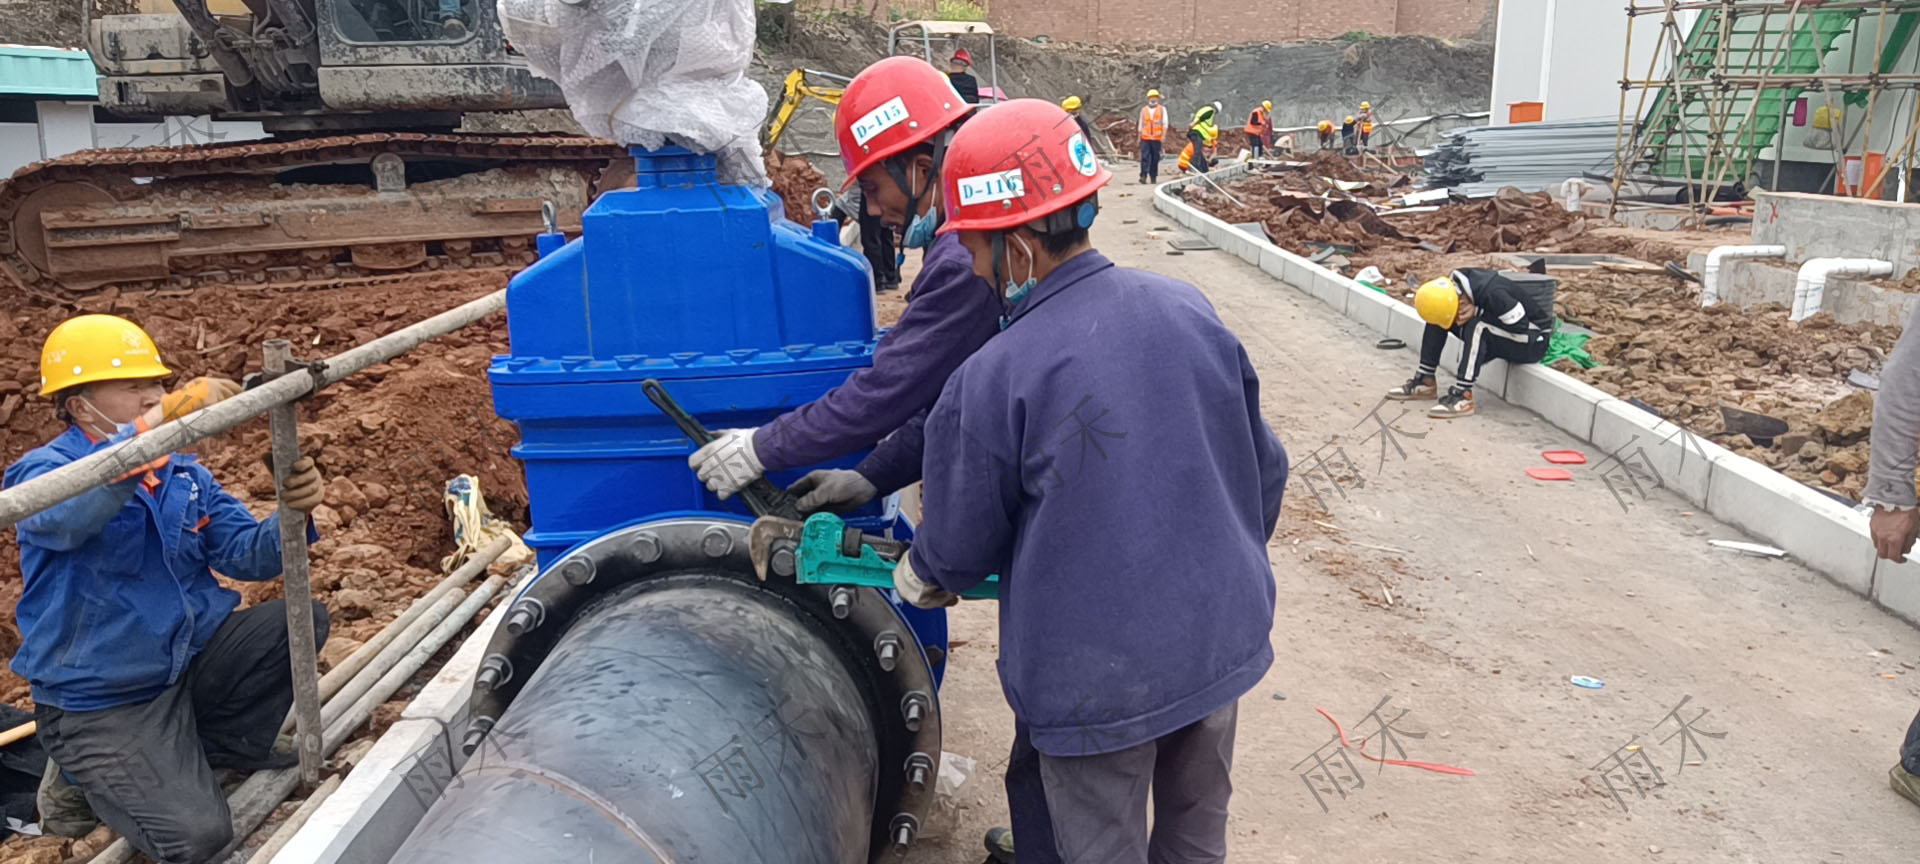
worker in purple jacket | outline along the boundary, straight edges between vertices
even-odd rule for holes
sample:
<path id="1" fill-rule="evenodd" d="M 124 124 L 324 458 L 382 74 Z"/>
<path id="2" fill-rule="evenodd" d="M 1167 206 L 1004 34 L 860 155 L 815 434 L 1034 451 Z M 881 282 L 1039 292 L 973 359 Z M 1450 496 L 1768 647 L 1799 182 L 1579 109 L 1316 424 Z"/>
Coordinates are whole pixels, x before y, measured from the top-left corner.
<path id="1" fill-rule="evenodd" d="M 1057 850 L 1068 864 L 1225 861 L 1229 775 L 1238 701 L 1270 667 L 1275 588 L 1266 548 L 1280 511 L 1288 458 L 1259 410 L 1259 383 L 1245 351 L 1199 291 L 1189 284 L 1117 266 L 1090 247 L 1087 230 L 1097 212 L 1096 190 L 1111 179 L 1070 117 L 1051 102 L 1015 99 L 983 113 L 954 136 L 944 182 L 947 232 L 957 232 L 973 255 L 975 270 L 1005 291 L 1005 329 L 954 372 L 926 422 L 924 522 L 894 574 L 900 595 L 925 609 L 956 602 L 955 595 L 999 573 L 1000 671 L 1007 700 L 1037 749 Z M 1149 787 L 1156 815 L 1149 835 Z"/>
<path id="2" fill-rule="evenodd" d="M 802 510 L 846 511 L 919 480 L 921 456 L 920 417 L 932 406 L 951 372 L 996 332 L 999 307 L 989 286 L 973 273 L 970 256 L 955 237 L 934 238 L 940 214 L 938 182 L 948 140 L 973 107 L 961 99 L 946 76 L 921 59 L 902 56 L 881 60 L 859 73 L 847 87 L 836 113 L 835 126 L 850 185 L 859 182 L 867 208 L 891 229 L 903 230 L 903 247 L 927 250 L 902 317 L 878 342 L 871 367 L 857 370 L 836 388 L 758 428 L 725 430 L 689 458 L 690 465 L 711 490 L 726 499 L 765 473 L 810 466 L 875 446 L 855 470 L 815 470 L 793 485 Z"/>

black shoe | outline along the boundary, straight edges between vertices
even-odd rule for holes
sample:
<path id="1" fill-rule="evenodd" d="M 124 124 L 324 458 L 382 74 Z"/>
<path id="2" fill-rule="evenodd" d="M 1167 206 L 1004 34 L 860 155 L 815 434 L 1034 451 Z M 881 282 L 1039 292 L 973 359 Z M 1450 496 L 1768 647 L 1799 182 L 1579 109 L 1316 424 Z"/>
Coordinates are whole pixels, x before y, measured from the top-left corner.
<path id="1" fill-rule="evenodd" d="M 214 751 L 205 754 L 210 768 L 217 770 L 224 769 L 249 772 L 289 768 L 299 765 L 299 758 L 290 735 L 278 735 L 269 754 L 261 758 L 251 758 L 225 752 Z"/>
<path id="2" fill-rule="evenodd" d="M 989 856 L 987 864 L 1015 864 L 1015 850 L 1013 836 L 1009 828 L 996 827 L 988 830 L 985 836 L 984 843 Z"/>

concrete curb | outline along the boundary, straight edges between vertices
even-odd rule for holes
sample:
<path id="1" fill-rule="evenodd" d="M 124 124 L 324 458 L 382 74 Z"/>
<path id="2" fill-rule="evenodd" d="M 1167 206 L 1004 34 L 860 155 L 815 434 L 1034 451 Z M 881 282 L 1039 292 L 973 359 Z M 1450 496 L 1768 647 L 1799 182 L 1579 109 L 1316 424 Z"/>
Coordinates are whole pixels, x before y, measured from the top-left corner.
<path id="1" fill-rule="evenodd" d="M 1718 518 L 1784 550 L 1833 581 L 1913 625 L 1920 626 L 1920 560 L 1900 566 L 1877 560 L 1869 537 L 1867 516 L 1832 500 L 1762 464 L 1733 453 L 1563 373 L 1536 364 L 1513 370 L 1496 361 L 1484 369 L 1475 391 L 1527 409 L 1614 458 L 1630 463 L 1642 477 L 1653 479 Z M 1409 307 L 1186 204 L 1177 193 L 1186 186 L 1203 182 L 1196 177 L 1165 182 L 1154 189 L 1155 208 L 1177 223 L 1382 336 L 1401 339 L 1416 347 L 1425 328 Z M 1209 175 L 1219 183 L 1248 172 L 1245 165 L 1228 165 Z M 1452 368 L 1458 363 L 1459 341 L 1451 338 L 1441 368 Z M 1601 469 L 1605 461 L 1596 461 L 1590 468 Z"/>
<path id="2" fill-rule="evenodd" d="M 335 791 L 285 847 L 266 864 L 332 864 L 390 860 L 466 760 L 454 736 L 465 729 L 469 688 L 493 633 L 510 604 L 501 601 L 427 685 L 412 700 L 398 721 L 386 730 Z M 506 585 L 498 596 L 510 599 L 519 586 Z"/>

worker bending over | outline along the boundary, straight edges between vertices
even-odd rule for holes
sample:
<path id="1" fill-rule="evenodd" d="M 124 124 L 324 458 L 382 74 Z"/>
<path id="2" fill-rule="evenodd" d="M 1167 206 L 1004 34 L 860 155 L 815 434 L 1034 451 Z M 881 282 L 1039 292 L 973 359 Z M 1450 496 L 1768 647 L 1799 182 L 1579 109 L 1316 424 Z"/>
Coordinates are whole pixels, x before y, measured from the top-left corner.
<path id="1" fill-rule="evenodd" d="M 891 228 L 902 231 L 902 246 L 926 250 L 901 320 L 878 341 L 871 367 L 858 369 L 836 388 L 756 429 L 727 429 L 691 456 L 689 463 L 710 489 L 725 499 L 765 474 L 813 465 L 874 447 L 855 470 L 817 470 L 794 484 L 803 510 L 851 510 L 920 479 L 921 421 L 953 370 L 998 331 L 999 309 L 988 286 L 973 272 L 969 255 L 956 238 L 934 236 L 941 217 L 939 180 L 952 132 L 972 110 L 938 71 L 920 59 L 902 56 L 884 59 L 866 68 L 849 83 L 835 116 L 835 131 L 850 185 L 858 182 L 867 207 Z"/>
<path id="2" fill-rule="evenodd" d="M 1157 183 L 1158 173 L 1163 153 L 1163 142 L 1167 129 L 1167 110 L 1161 103 L 1161 93 L 1156 89 L 1151 89 L 1146 94 L 1147 104 L 1142 108 L 1138 124 L 1140 140 L 1139 155 L 1141 172 L 1140 183 Z"/>
<path id="3" fill-rule="evenodd" d="M 1195 171 L 1203 174 L 1209 171 L 1209 157 L 1219 137 L 1217 121 L 1221 106 L 1217 101 L 1197 109 L 1187 134 L 1189 144 L 1182 154 L 1182 168 L 1190 167 Z"/>
<path id="4" fill-rule="evenodd" d="M 212 570 L 244 582 L 273 579 L 282 572 L 278 518 L 256 519 L 189 454 L 174 452 L 23 520 L 16 525 L 24 587 L 15 613 L 22 639 L 10 667 L 31 684 L 39 739 L 50 760 L 39 798 L 43 826 L 53 833 L 80 835 L 92 830 L 97 815 L 141 852 L 163 862 L 208 862 L 233 839 L 228 803 L 212 769 L 286 767 L 296 758 L 275 750 L 276 736 L 294 698 L 283 599 L 236 611 L 240 595 L 217 584 Z M 150 337 L 131 321 L 108 315 L 82 315 L 58 325 L 45 340 L 41 359 L 42 392 L 68 430 L 10 465 L 4 483 L 11 488 L 239 392 L 234 382 L 202 377 L 169 394 L 159 381 L 170 374 Z M 322 501 L 322 480 L 310 457 L 301 459 L 285 483 L 284 507 L 307 513 Z M 315 640 L 324 643 L 328 629 L 325 606 L 314 602 Z"/>
<path id="5" fill-rule="evenodd" d="M 1258 381 L 1243 347 L 1193 285 L 1115 265 L 1089 246 L 1098 189 L 1111 180 L 1065 113 L 1047 101 L 1016 99 L 983 114 L 956 135 L 945 185 L 948 222 L 1007 305 L 1007 328 L 954 372 L 927 422 L 924 519 L 894 574 L 900 595 L 924 609 L 955 602 L 955 594 L 1000 573 L 1000 670 L 1019 733 L 1036 747 L 1058 853 L 1069 864 L 1224 861 L 1236 703 L 1270 667 L 1275 587 L 1267 553 L 1287 474 L 1287 455 L 1261 415 Z M 1018 861 L 1036 851 L 1023 842 Z"/>
<path id="6" fill-rule="evenodd" d="M 1915 493 L 1915 469 L 1920 463 L 1920 306 L 1916 309 L 1886 362 L 1874 407 L 1869 476 L 1862 499 L 1873 508 L 1868 525 L 1879 558 L 1904 565 L 1920 532 L 1920 500 Z M 1920 805 L 1920 714 L 1916 714 L 1906 733 L 1898 762 L 1888 771 L 1891 789 L 1916 805 Z M 1886 579 L 1912 579 L 1900 569 L 1888 568 Z"/>
<path id="7" fill-rule="evenodd" d="M 1272 147 L 1273 128 L 1270 114 L 1272 106 L 1271 101 L 1263 101 L 1260 106 L 1253 109 L 1243 130 L 1248 137 L 1250 151 L 1253 158 L 1262 158 Z"/>
<path id="8" fill-rule="evenodd" d="M 1324 150 L 1335 148 L 1337 142 L 1334 124 L 1329 120 L 1320 120 L 1317 126 L 1319 149 Z"/>
<path id="9" fill-rule="evenodd" d="M 1474 409 L 1473 388 L 1479 372 L 1491 359 L 1503 359 L 1512 364 L 1538 363 L 1547 353 L 1554 325 L 1553 302 L 1555 280 L 1542 275 L 1473 268 L 1455 271 L 1451 276 L 1429 281 L 1416 290 L 1414 307 L 1426 324 L 1420 348 L 1418 372 L 1410 381 L 1387 392 L 1388 399 L 1407 401 L 1434 398 L 1437 392 L 1436 371 L 1450 331 L 1464 343 L 1455 383 L 1427 414 L 1440 419 L 1470 416 Z"/>

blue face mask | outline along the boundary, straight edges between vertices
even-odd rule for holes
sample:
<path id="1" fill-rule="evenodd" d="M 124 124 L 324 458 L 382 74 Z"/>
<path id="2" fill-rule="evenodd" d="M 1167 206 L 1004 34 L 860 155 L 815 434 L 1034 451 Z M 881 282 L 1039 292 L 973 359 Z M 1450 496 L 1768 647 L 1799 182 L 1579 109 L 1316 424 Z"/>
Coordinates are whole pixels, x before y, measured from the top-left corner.
<path id="1" fill-rule="evenodd" d="M 932 243 L 935 235 L 936 221 L 933 215 L 933 208 L 930 207 L 927 212 L 913 217 L 902 236 L 902 244 L 905 248 L 914 249 L 925 248 Z"/>
<path id="2" fill-rule="evenodd" d="M 1023 249 L 1029 256 L 1029 274 L 1026 280 L 1017 283 L 1010 278 L 1005 281 L 1003 291 L 1004 296 L 1012 307 L 1017 307 L 1036 285 L 1038 280 L 1032 276 L 1033 261 L 1030 247 L 1020 237 L 1012 237 L 1015 241 L 1020 243 Z M 1003 315 L 1001 328 L 1005 329 L 1011 318 Z"/>

